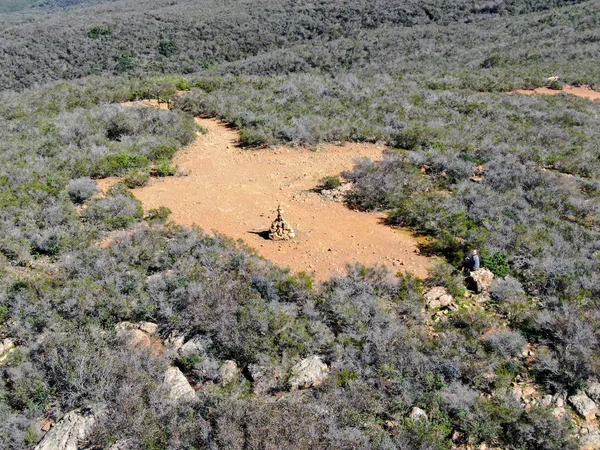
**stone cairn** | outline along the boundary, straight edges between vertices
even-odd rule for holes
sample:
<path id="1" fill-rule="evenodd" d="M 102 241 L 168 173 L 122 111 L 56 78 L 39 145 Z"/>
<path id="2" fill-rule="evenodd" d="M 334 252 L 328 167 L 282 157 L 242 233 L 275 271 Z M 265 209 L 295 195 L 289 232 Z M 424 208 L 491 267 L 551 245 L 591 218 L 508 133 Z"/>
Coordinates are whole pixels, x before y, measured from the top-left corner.
<path id="1" fill-rule="evenodd" d="M 295 232 L 282 217 L 282 209 L 280 204 L 277 210 L 278 214 L 276 219 L 273 222 L 270 228 L 268 237 L 272 240 L 276 241 L 293 239 L 295 236 Z"/>

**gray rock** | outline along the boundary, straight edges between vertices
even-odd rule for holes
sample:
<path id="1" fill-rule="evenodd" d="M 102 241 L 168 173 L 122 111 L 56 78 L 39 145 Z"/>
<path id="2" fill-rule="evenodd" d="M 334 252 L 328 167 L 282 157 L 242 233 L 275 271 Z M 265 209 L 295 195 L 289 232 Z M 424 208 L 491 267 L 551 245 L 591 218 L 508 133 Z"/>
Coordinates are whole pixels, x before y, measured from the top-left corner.
<path id="1" fill-rule="evenodd" d="M 0 342 L 0 362 L 1 362 L 9 357 L 8 356 L 14 349 L 14 342 L 10 339 L 7 338 Z"/>
<path id="2" fill-rule="evenodd" d="M 585 390 L 587 395 L 595 402 L 598 403 L 600 402 L 600 383 L 596 382 L 590 382 Z"/>
<path id="3" fill-rule="evenodd" d="M 486 292 L 472 296 L 473 300 L 478 303 L 486 303 L 491 301 L 491 297 L 489 293 Z"/>
<path id="4" fill-rule="evenodd" d="M 219 377 L 220 384 L 224 385 L 229 384 L 235 382 L 239 380 L 239 375 L 240 373 L 236 362 L 232 360 L 226 360 L 223 364 L 219 369 Z"/>
<path id="5" fill-rule="evenodd" d="M 600 432 L 596 431 L 585 435 L 580 438 L 580 450 L 600 450 Z"/>
<path id="6" fill-rule="evenodd" d="M 422 409 L 418 407 L 413 407 L 410 412 L 409 417 L 414 420 L 416 421 L 418 420 L 422 420 L 426 421 L 428 420 L 428 416 L 426 412 Z"/>
<path id="7" fill-rule="evenodd" d="M 492 282 L 494 278 L 494 274 L 489 270 L 485 268 L 481 268 L 471 272 L 469 277 L 467 278 L 467 282 L 468 288 L 478 294 L 484 293 L 489 291 L 491 287 Z"/>
<path id="8" fill-rule="evenodd" d="M 170 367 L 165 373 L 163 382 L 169 391 L 169 398 L 178 401 L 196 401 L 197 399 L 196 394 L 194 390 L 183 373 L 176 367 Z"/>
<path id="9" fill-rule="evenodd" d="M 50 429 L 39 443 L 34 450 L 77 450 L 82 447 L 89 434 L 96 422 L 99 413 L 90 409 L 85 409 L 81 408 L 67 413 L 54 427 Z"/>
<path id="10" fill-rule="evenodd" d="M 128 450 L 133 447 L 132 446 L 130 441 L 125 439 L 126 440 L 120 440 L 110 446 L 108 450 Z"/>
<path id="11" fill-rule="evenodd" d="M 596 404 L 595 404 L 585 393 L 581 392 L 576 395 L 569 397 L 568 401 L 578 413 L 588 421 L 594 420 L 598 411 Z"/>
<path id="12" fill-rule="evenodd" d="M 184 343 L 179 350 L 180 356 L 184 357 L 188 357 L 194 354 L 204 354 L 205 350 L 204 344 L 203 340 L 199 337 L 193 337 L 193 338 Z"/>
<path id="13" fill-rule="evenodd" d="M 553 399 L 552 395 L 545 395 L 541 400 L 541 405 L 547 407 L 548 407 L 552 404 L 553 400 Z"/>
<path id="14" fill-rule="evenodd" d="M 182 347 L 184 344 L 185 340 L 185 336 L 183 335 L 172 335 L 166 340 L 165 345 L 168 349 L 174 352 L 179 352 L 179 351 Z"/>
<path id="15" fill-rule="evenodd" d="M 428 309 L 433 309 L 443 307 L 449 307 L 453 302 L 453 296 L 449 295 L 445 288 L 440 286 L 436 286 L 428 290 L 424 295 Z"/>
<path id="16" fill-rule="evenodd" d="M 292 367 L 290 372 L 290 376 L 288 380 L 292 390 L 307 388 L 320 385 L 328 376 L 329 369 L 327 365 L 323 363 L 319 356 L 313 355 L 301 361 Z"/>

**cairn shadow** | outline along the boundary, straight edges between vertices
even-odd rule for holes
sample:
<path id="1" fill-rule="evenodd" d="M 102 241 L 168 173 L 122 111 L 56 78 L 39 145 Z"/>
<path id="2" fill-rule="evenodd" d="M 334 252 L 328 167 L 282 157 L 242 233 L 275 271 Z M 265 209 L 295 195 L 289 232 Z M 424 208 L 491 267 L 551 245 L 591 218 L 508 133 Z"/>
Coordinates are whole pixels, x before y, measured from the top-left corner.
<path id="1" fill-rule="evenodd" d="M 259 236 L 265 240 L 270 240 L 269 237 L 269 231 L 267 230 L 263 230 L 265 231 L 248 231 L 249 234 L 254 234 Z"/>

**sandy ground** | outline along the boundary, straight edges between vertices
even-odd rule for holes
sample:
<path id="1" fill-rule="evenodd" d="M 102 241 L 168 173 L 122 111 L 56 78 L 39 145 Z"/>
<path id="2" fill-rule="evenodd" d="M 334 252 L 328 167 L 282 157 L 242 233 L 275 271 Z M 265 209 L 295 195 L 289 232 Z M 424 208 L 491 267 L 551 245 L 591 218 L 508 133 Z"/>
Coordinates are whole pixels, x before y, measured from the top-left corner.
<path id="1" fill-rule="evenodd" d="M 586 86 L 575 87 L 567 85 L 561 90 L 555 90 L 543 87 L 530 90 L 517 90 L 510 93 L 529 95 L 557 95 L 563 92 L 567 93 L 567 94 L 592 100 L 600 101 L 600 92 L 595 91 L 590 88 Z"/>
<path id="2" fill-rule="evenodd" d="M 321 281 L 338 274 L 344 274 L 345 263 L 383 264 L 395 272 L 409 272 L 423 278 L 435 261 L 419 254 L 417 239 L 405 230 L 384 225 L 384 215 L 353 211 L 343 204 L 326 200 L 319 194 L 312 191 L 323 177 L 337 174 L 352 167 L 355 158 L 366 157 L 379 160 L 383 149 L 370 144 L 324 145 L 316 151 L 283 147 L 274 149 L 244 149 L 237 147 L 238 133 L 215 119 L 196 118 L 197 122 L 208 130 L 208 134 L 198 136 L 196 141 L 178 153 L 174 161 L 181 172 L 189 171 L 189 175 L 154 179 L 147 186 L 133 190 L 134 195 L 141 201 L 145 209 L 166 206 L 172 210 L 171 220 L 187 226 L 195 224 L 206 230 L 214 230 L 233 238 L 242 240 L 264 257 L 295 272 L 305 271 L 313 274 L 315 279 Z M 284 217 L 297 233 L 297 237 L 292 241 L 276 242 L 265 239 L 265 234 L 276 215 L 276 208 L 280 202 L 284 210 Z M 106 188 L 117 180 L 102 180 L 101 187 Z"/>

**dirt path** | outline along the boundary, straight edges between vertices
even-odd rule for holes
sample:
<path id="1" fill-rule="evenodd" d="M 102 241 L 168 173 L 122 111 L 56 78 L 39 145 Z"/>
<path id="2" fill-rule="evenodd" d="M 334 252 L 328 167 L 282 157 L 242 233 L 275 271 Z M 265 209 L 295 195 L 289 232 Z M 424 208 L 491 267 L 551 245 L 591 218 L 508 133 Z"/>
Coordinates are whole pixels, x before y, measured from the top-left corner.
<path id="1" fill-rule="evenodd" d="M 531 90 L 518 90 L 510 92 L 514 94 L 535 95 L 557 95 L 563 92 L 567 93 L 567 94 L 579 97 L 586 98 L 591 100 L 600 101 L 600 92 L 595 91 L 590 88 L 586 86 L 575 87 L 567 85 L 561 90 L 555 90 L 543 87 L 538 88 Z"/>
<path id="2" fill-rule="evenodd" d="M 326 200 L 312 190 L 324 176 L 335 175 L 352 167 L 354 159 L 358 157 L 381 158 L 382 148 L 367 144 L 327 145 L 316 151 L 286 148 L 250 150 L 237 148 L 238 133 L 216 120 L 196 118 L 197 122 L 208 130 L 208 134 L 199 136 L 197 140 L 177 154 L 175 161 L 181 171 L 189 171 L 189 175 L 152 180 L 148 186 L 133 190 L 134 195 L 142 202 L 145 209 L 167 206 L 172 210 L 171 220 L 184 225 L 196 224 L 206 230 L 214 230 L 236 239 L 241 239 L 262 256 L 280 265 L 289 266 L 294 272 L 305 271 L 313 273 L 316 280 L 320 281 L 344 272 L 345 263 L 383 264 L 395 271 L 409 272 L 423 278 L 434 261 L 419 254 L 417 240 L 406 231 L 383 225 L 384 215 L 352 211 L 342 204 Z M 261 234 L 269 228 L 280 202 L 284 210 L 284 216 L 297 233 L 296 240 L 282 242 L 267 241 Z"/>

